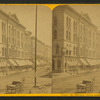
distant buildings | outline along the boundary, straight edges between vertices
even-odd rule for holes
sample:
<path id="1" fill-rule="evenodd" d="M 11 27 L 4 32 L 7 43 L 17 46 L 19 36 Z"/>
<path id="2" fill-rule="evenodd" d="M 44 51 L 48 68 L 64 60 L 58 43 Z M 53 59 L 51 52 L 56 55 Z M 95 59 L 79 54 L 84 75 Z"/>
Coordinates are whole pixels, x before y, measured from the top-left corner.
<path id="1" fill-rule="evenodd" d="M 37 53 L 36 51 L 37 59 L 37 66 L 51 65 L 52 61 L 52 51 L 50 46 L 46 45 L 44 44 L 46 43 L 41 42 L 43 41 L 37 40 Z M 35 58 L 35 50 L 34 52 L 35 48 L 35 39 L 36 38 L 32 37 L 32 52 L 33 58 Z M 35 59 L 32 60 L 34 61 Z"/>
<path id="2" fill-rule="evenodd" d="M 100 35 L 97 31 L 97 27 L 93 24 L 88 14 L 81 13 L 81 14 L 74 10 L 74 9 L 67 5 L 63 6 L 60 6 L 56 7 L 53 11 L 53 34 L 52 32 L 53 40 L 53 57 L 52 68 L 54 72 L 68 72 L 72 70 L 78 70 L 82 69 L 91 68 L 91 66 L 94 66 L 100 64 L 99 57 L 100 59 L 100 44 L 99 39 L 100 41 Z"/>

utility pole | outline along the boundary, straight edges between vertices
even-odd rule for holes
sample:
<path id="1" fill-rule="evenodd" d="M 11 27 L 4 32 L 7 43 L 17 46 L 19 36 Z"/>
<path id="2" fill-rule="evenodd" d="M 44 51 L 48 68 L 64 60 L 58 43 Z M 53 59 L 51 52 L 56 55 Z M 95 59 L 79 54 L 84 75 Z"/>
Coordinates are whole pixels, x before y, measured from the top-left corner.
<path id="1" fill-rule="evenodd" d="M 36 10 L 35 23 L 35 82 L 34 87 L 36 87 L 37 79 L 37 72 L 36 74 L 37 68 L 37 4 L 36 6 Z"/>
<path id="2" fill-rule="evenodd" d="M 8 60 L 8 27 L 9 29 L 8 24 L 9 16 L 8 14 L 7 21 L 7 33 L 6 40 L 7 38 L 6 43 L 6 48 L 7 46 L 6 51 L 6 70 L 8 67 L 8 62 L 7 64 Z M 6 74 L 8 74 L 7 72 Z M 5 32 L 6 32 L 6 31 L 5 30 Z"/>
<path id="3" fill-rule="evenodd" d="M 37 84 L 37 6 L 36 4 L 36 8 L 35 19 L 35 71 L 33 72 L 35 72 L 34 85 L 30 90 L 29 92 L 30 94 L 33 88 L 37 88 L 38 87 Z M 34 64 L 33 65 L 34 67 Z"/>
<path id="4" fill-rule="evenodd" d="M 78 65 L 79 57 L 79 35 L 78 37 L 78 42 L 77 53 L 77 73 L 78 75 L 78 71 L 79 63 Z"/>

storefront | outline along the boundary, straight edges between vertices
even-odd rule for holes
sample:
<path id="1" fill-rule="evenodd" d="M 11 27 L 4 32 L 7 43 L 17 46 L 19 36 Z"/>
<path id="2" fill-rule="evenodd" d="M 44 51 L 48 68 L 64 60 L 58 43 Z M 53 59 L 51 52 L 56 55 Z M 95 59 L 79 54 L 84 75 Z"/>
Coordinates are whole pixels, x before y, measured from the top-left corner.
<path id="1" fill-rule="evenodd" d="M 87 62 L 84 58 L 80 58 L 80 62 L 83 70 L 88 68 L 89 64 Z"/>

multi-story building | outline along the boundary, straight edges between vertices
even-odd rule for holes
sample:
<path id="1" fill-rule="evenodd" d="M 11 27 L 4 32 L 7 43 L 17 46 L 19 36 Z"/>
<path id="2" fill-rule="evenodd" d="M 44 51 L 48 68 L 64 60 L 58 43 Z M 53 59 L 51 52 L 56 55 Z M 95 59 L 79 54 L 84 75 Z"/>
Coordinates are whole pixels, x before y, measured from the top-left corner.
<path id="1" fill-rule="evenodd" d="M 45 46 L 45 53 L 44 51 L 45 55 L 44 58 L 45 56 L 45 62 L 47 65 L 51 65 L 52 63 L 52 50 L 50 46 L 46 45 Z"/>
<path id="2" fill-rule="evenodd" d="M 50 65 L 51 64 L 51 60 L 52 56 L 51 55 L 52 51 L 50 46 L 46 45 L 44 44 L 46 43 L 44 43 L 38 39 L 37 40 L 37 47 L 36 51 L 37 49 L 36 53 L 37 59 L 36 58 L 37 62 L 38 67 L 39 66 Z M 32 36 L 32 51 L 33 59 L 33 63 L 35 60 L 35 38 L 36 37 Z"/>
<path id="3" fill-rule="evenodd" d="M 23 68 L 19 66 L 30 66 L 32 65 L 31 58 L 31 49 L 30 51 L 31 45 L 31 35 L 32 33 L 28 31 L 26 31 L 26 28 L 21 24 L 16 15 L 17 14 L 6 14 L 4 11 L 0 10 L 0 38 L 1 36 L 0 41 L 0 67 L 7 68 L 9 68 L 11 70 L 15 69 L 19 67 L 21 68 Z"/>
<path id="4" fill-rule="evenodd" d="M 97 30 L 96 43 L 96 55 L 97 59 L 100 59 L 100 30 Z"/>
<path id="5" fill-rule="evenodd" d="M 71 70 L 71 68 L 74 68 L 74 70 L 78 70 L 78 68 L 84 69 L 87 66 L 95 66 L 93 65 L 97 64 L 96 57 L 96 42 L 97 28 L 92 22 L 88 14 L 81 13 L 81 14 L 76 11 L 71 7 L 67 5 L 63 5 L 65 6 L 60 6 L 56 7 L 53 11 L 53 33 L 52 31 L 53 41 L 52 45 L 53 50 L 52 57 L 53 61 L 52 64 L 52 68 L 54 72 L 63 72 Z"/>

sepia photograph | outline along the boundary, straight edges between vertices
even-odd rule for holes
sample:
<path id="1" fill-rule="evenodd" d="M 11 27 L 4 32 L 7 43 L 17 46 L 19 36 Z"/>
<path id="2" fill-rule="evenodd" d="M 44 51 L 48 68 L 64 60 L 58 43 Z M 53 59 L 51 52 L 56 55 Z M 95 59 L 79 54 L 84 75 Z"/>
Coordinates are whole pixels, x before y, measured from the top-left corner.
<path id="1" fill-rule="evenodd" d="M 100 93 L 100 78 L 99 80 L 100 74 L 100 12 L 100 5 L 73 5 L 69 4 L 71 5 L 61 5 L 54 8 L 52 14 L 53 12 L 52 23 L 53 21 L 52 34 L 52 73 L 53 71 L 52 80 L 52 93 Z"/>
<path id="2" fill-rule="evenodd" d="M 17 5 L 11 4 L 13 5 L 0 5 L 0 94 L 44 94 L 42 93 L 48 94 L 52 94 L 57 93 L 55 94 L 72 93 L 100 93 L 100 49 L 100 15 L 99 13 L 100 5 L 75 5 L 69 4 L 56 6 L 52 11 L 49 7 L 41 5 Z"/>
<path id="3" fill-rule="evenodd" d="M 52 13 L 49 7 L 38 5 L 0 5 L 0 94 L 25 94 L 44 93 L 51 93 L 52 75 Z"/>

